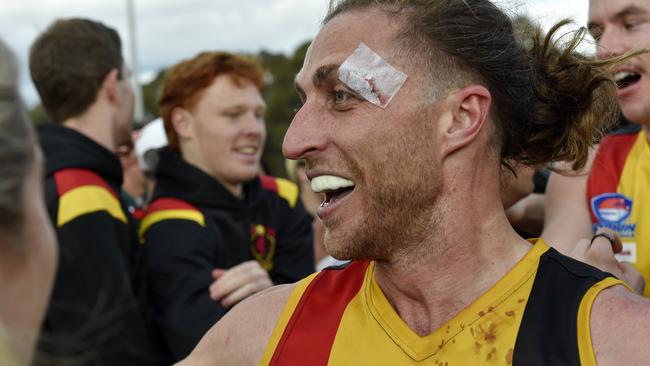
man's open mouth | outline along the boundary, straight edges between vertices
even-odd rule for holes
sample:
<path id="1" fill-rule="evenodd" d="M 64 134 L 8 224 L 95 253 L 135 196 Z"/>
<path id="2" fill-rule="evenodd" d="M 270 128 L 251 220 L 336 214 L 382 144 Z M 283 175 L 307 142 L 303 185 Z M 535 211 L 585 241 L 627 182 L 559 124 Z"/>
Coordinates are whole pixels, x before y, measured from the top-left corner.
<path id="1" fill-rule="evenodd" d="M 624 89 L 628 87 L 637 83 L 641 79 L 641 75 L 637 73 L 628 71 L 622 71 L 617 73 L 613 76 L 619 90 Z"/>
<path id="2" fill-rule="evenodd" d="M 311 188 L 316 193 L 324 193 L 325 195 L 324 204 L 331 204 L 349 194 L 354 190 L 355 184 L 353 181 L 341 177 L 330 175 L 324 175 L 322 176 L 314 177 L 311 181 Z"/>
<path id="3" fill-rule="evenodd" d="M 324 203 L 330 204 L 335 202 L 339 199 L 343 197 L 352 192 L 354 188 L 343 188 L 345 189 L 340 189 L 332 191 L 327 191 L 325 192 L 325 196 Z"/>

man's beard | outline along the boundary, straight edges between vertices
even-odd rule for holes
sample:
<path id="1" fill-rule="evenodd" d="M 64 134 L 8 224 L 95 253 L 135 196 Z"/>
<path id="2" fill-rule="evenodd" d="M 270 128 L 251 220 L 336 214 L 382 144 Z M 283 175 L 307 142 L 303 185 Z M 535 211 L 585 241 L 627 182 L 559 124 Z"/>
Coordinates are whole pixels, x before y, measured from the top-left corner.
<path id="1" fill-rule="evenodd" d="M 361 194 L 364 207 L 359 212 L 360 217 L 359 224 L 345 232 L 341 232 L 340 223 L 335 221 L 328 226 L 335 228 L 335 232 L 326 231 L 325 244 L 327 250 L 334 258 L 356 260 L 392 260 L 397 256 L 416 250 L 438 225 L 444 210 L 440 209 L 440 197 L 442 184 L 439 164 L 432 160 L 422 160 L 423 153 L 402 148 L 398 151 L 393 151 L 385 156 L 391 156 L 396 165 L 392 167 L 385 165 L 376 167 L 372 175 L 379 179 L 374 179 L 374 184 L 360 183 L 365 190 L 354 194 Z M 423 148 L 422 141 L 411 141 L 413 149 Z M 427 156 L 433 156 L 433 151 Z"/>

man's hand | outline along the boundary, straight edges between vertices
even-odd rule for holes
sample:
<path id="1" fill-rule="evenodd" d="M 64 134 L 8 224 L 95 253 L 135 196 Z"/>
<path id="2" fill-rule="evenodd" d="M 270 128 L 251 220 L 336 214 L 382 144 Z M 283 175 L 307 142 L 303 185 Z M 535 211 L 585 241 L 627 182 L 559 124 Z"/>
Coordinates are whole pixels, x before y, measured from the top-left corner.
<path id="1" fill-rule="evenodd" d="M 618 262 L 614 256 L 615 253 L 619 253 L 623 248 L 619 237 L 613 231 L 607 230 L 600 230 L 598 233 L 605 232 L 615 239 L 612 244 L 606 237 L 596 237 L 594 240 L 584 239 L 578 241 L 569 255 L 573 258 L 591 265 L 603 271 L 611 273 L 628 284 L 639 294 L 643 294 L 645 286 L 645 281 L 640 272 L 633 267 L 629 262 Z"/>
<path id="2" fill-rule="evenodd" d="M 273 284 L 269 276 L 267 271 L 263 269 L 257 261 L 253 260 L 244 262 L 227 270 L 221 269 L 216 269 L 212 271 L 212 275 L 215 280 L 209 287 L 210 297 L 215 301 L 220 301 L 221 305 L 225 307 L 231 307 L 247 297 L 272 286 Z"/>

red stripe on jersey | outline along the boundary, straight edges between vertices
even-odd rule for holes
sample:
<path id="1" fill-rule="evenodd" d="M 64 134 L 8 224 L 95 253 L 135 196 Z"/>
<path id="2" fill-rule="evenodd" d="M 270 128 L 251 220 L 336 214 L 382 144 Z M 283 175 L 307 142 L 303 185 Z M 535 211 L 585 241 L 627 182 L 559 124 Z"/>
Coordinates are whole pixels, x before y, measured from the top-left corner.
<path id="1" fill-rule="evenodd" d="M 270 362 L 268 366 L 298 366 L 307 365 L 314 366 L 327 365 L 332 346 L 343 314 L 349 302 L 356 296 L 364 281 L 365 275 L 369 262 L 360 261 L 351 263 L 343 270 L 325 270 L 318 274 L 308 286 L 286 327 Z M 318 333 L 312 330 L 318 328 Z"/>
<path id="2" fill-rule="evenodd" d="M 151 203 L 147 209 L 147 213 L 151 213 L 159 211 L 168 210 L 179 210 L 186 209 L 190 210 L 201 211 L 199 209 L 192 205 L 182 200 L 171 198 L 158 198 Z"/>
<path id="3" fill-rule="evenodd" d="M 271 176 L 265 175 L 260 175 L 260 179 L 261 185 L 263 189 L 277 193 L 278 191 L 278 186 L 275 178 Z"/>
<path id="4" fill-rule="evenodd" d="M 54 173 L 54 177 L 59 197 L 63 196 L 67 192 L 78 187 L 90 185 L 103 187 L 107 190 L 116 198 L 118 198 L 116 192 L 108 185 L 104 179 L 94 172 L 86 169 L 71 168 L 67 169 L 63 169 Z"/>
<path id="5" fill-rule="evenodd" d="M 587 200 L 593 224 L 597 222 L 597 218 L 592 211 L 591 206 L 591 198 L 604 193 L 613 193 L 617 192 L 618 184 L 628 156 L 638 136 L 638 132 L 633 134 L 615 135 L 611 135 L 603 139 L 599 147 L 590 172 L 587 183 Z"/>

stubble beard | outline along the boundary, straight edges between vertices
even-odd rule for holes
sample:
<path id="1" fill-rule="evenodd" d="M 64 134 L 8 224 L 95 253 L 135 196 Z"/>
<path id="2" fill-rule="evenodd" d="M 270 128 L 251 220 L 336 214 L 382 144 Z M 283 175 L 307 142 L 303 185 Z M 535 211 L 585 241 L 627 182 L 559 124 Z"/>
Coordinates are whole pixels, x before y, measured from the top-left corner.
<path id="1" fill-rule="evenodd" d="M 433 149 L 425 153 L 421 152 L 432 140 L 424 133 L 415 133 L 408 137 L 384 154 L 390 158 L 393 163 L 376 166 L 371 176 L 377 177 L 374 184 L 361 183 L 365 191 L 356 193 L 361 194 L 364 207 L 360 211 L 358 221 L 346 223 L 355 225 L 346 232 L 340 231 L 342 224 L 340 219 L 332 222 L 327 226 L 340 229 L 333 233 L 327 228 L 325 238 L 325 247 L 332 256 L 339 259 L 391 261 L 402 260 L 405 256 L 418 255 L 425 239 L 429 238 L 438 225 L 445 210 L 440 209 L 441 203 L 442 181 L 440 175 L 440 166 L 434 160 Z"/>
<path id="2" fill-rule="evenodd" d="M 434 225 L 435 221 L 435 207 L 439 194 L 439 190 L 434 180 L 426 180 L 432 184 L 427 188 L 420 185 L 404 185 L 396 184 L 390 187 L 380 187 L 369 195 L 372 197 L 368 213 L 363 219 L 362 224 L 357 228 L 357 232 L 351 235 L 348 254 L 351 258 L 394 262 L 410 252 L 416 252 Z"/>

